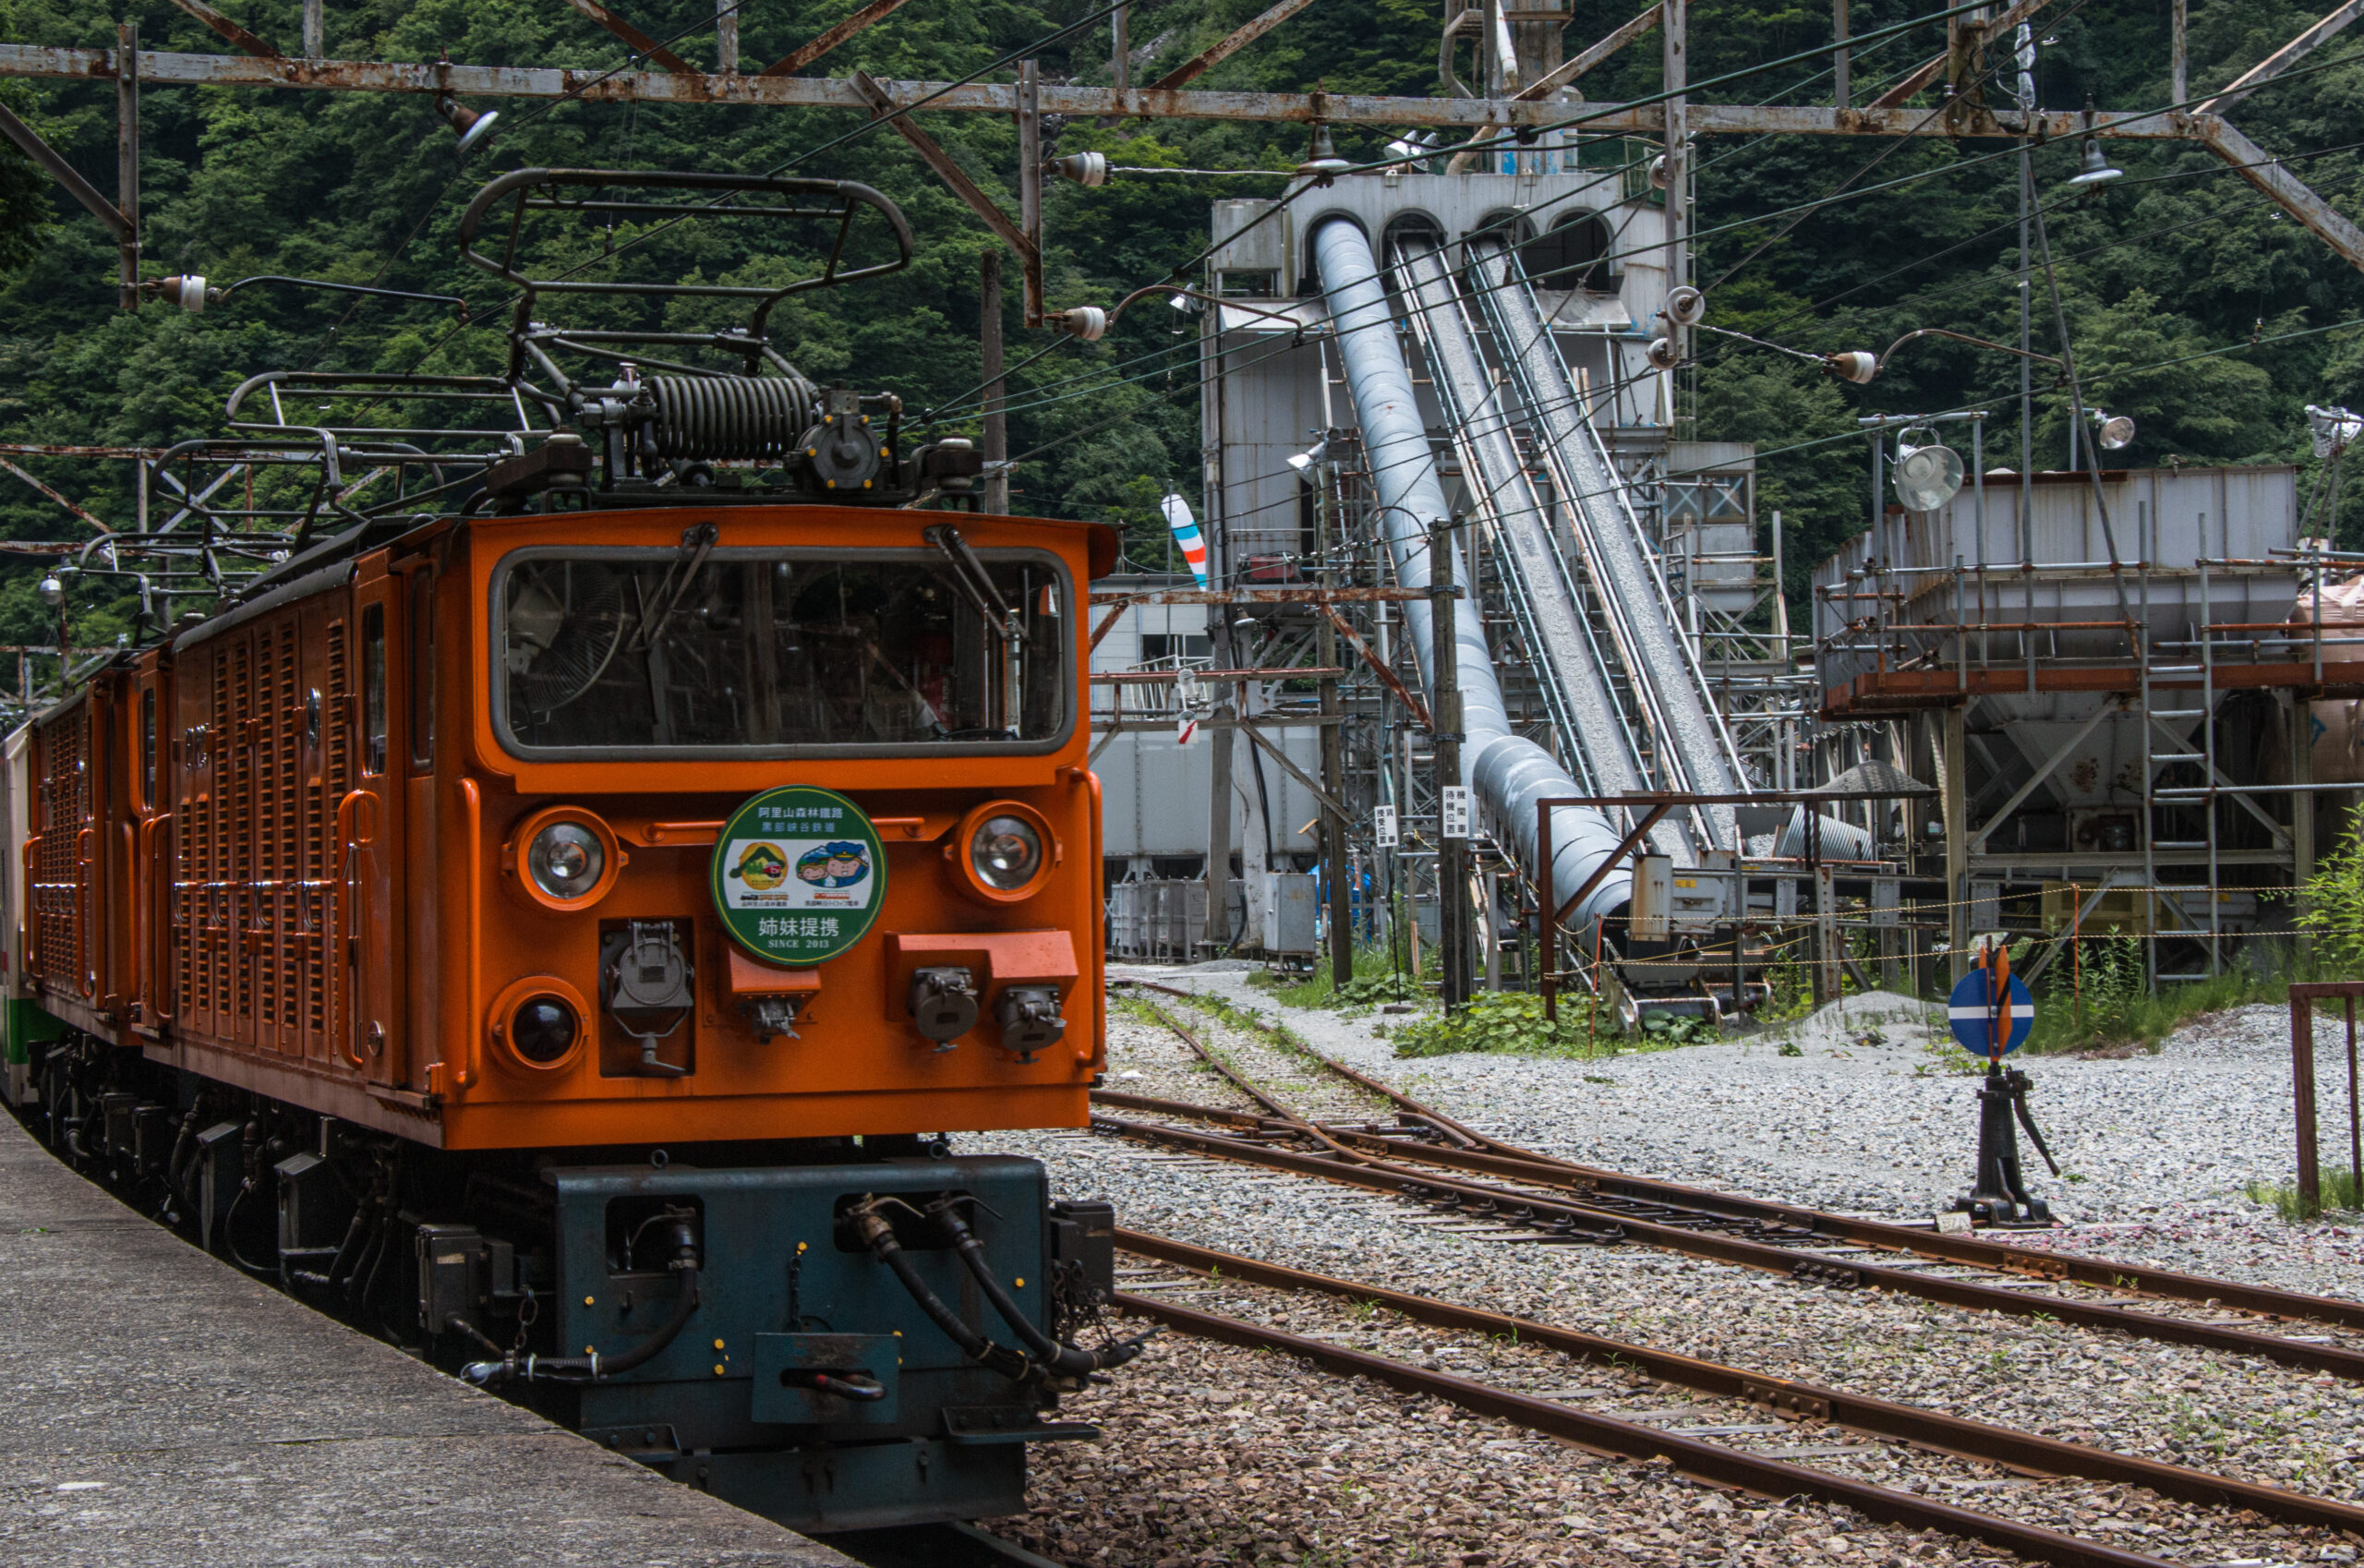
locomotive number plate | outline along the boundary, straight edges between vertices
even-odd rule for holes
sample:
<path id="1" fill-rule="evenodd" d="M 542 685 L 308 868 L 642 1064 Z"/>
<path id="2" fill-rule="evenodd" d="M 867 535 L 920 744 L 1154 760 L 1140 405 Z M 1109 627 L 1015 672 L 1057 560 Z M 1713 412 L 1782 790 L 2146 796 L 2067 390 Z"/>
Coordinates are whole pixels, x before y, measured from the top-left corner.
<path id="1" fill-rule="evenodd" d="M 731 939 L 760 959 L 788 967 L 808 967 L 846 953 L 869 932 L 885 899 L 886 867 L 880 838 L 862 809 L 843 795 L 815 786 L 785 786 L 764 791 L 741 804 L 718 835 L 710 878 L 714 904 Z"/>

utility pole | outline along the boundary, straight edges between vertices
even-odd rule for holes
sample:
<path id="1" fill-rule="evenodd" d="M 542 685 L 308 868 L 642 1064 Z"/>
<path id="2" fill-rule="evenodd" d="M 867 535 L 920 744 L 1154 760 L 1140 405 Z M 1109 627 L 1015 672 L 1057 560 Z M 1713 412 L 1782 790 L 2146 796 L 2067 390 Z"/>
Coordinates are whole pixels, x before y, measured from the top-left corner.
<path id="1" fill-rule="evenodd" d="M 2018 147 L 2019 212 L 2020 413 L 2020 416 L 2019 477 L 2020 491 L 2019 526 L 2020 557 L 2023 564 L 2030 561 L 2032 549 L 2032 266 L 2031 215 L 2032 200 L 2032 151 L 2024 137 Z M 2015 36 L 2018 72 L 2017 88 L 2023 115 L 2035 111 L 2035 50 L 2031 25 L 2020 23 Z"/>
<path id="2" fill-rule="evenodd" d="M 127 22 L 118 25 L 117 110 L 118 114 L 118 191 L 116 206 L 125 225 L 119 247 L 119 303 L 122 308 L 135 310 L 139 308 L 140 252 L 139 191 L 139 94 L 138 23 Z"/>
<path id="3" fill-rule="evenodd" d="M 1449 1012 L 1465 1007 L 1470 996 L 1470 977 L 1465 838 L 1453 834 L 1466 831 L 1465 823 L 1453 822 L 1452 793 L 1463 797 L 1462 813 L 1466 814 L 1461 763 L 1462 702 L 1457 681 L 1456 614 L 1453 525 L 1442 518 L 1435 520 L 1430 532 L 1429 594 L 1434 670 L 1432 760 L 1439 810 L 1437 895 L 1443 1004 Z"/>
<path id="4" fill-rule="evenodd" d="M 1833 0 L 1834 31 L 1834 47 L 1832 60 L 1834 106 L 1840 109 L 1851 107 L 1851 100 L 1849 40 L 1850 34 L 1849 0 Z"/>
<path id="5" fill-rule="evenodd" d="M 1229 948 L 1236 934 L 1229 916 L 1228 891 L 1234 782 L 1234 731 L 1229 723 L 1238 716 L 1232 681 L 1216 681 L 1207 726 L 1211 769 L 1207 867 L 1207 939 L 1221 950 Z M 1210 606 L 1208 622 L 1216 667 L 1233 668 L 1231 633 L 1225 606 Z M 1221 582 L 1212 543 L 1210 538 L 1210 581 Z"/>
<path id="6" fill-rule="evenodd" d="M 1667 98 L 1661 109 L 1664 118 L 1665 226 L 1667 268 L 1666 285 L 1670 290 L 1689 282 L 1688 239 L 1691 216 L 1687 207 L 1690 187 L 1687 150 L 1687 0 L 1662 0 L 1661 17 L 1663 86 Z M 1679 355 L 1686 358 L 1691 339 L 1690 329 L 1669 322 Z"/>
<path id="7" fill-rule="evenodd" d="M 1325 810 L 1323 817 L 1326 827 L 1323 858 L 1327 869 L 1328 915 L 1333 989 L 1342 989 L 1352 981 L 1354 971 L 1354 935 L 1352 918 L 1353 871 L 1346 818 L 1338 813 Z M 1345 773 L 1343 710 L 1336 675 L 1325 674 L 1319 682 L 1320 710 L 1323 718 L 1320 737 L 1322 787 L 1333 801 L 1344 802 Z M 1335 585 L 1336 574 L 1330 551 L 1331 494 L 1326 473 L 1316 498 L 1317 551 L 1321 565 L 1319 580 L 1325 588 Z M 1334 627 L 1325 613 L 1317 625 L 1317 664 L 1326 670 L 1338 669 L 1339 646 Z"/>
<path id="8" fill-rule="evenodd" d="M 1009 510 L 1009 479 L 1007 470 L 1007 444 L 1002 325 L 1000 250 L 995 247 L 981 250 L 981 332 L 982 372 L 985 397 L 983 435 L 983 457 L 986 471 L 983 509 L 989 513 L 1007 514 Z"/>

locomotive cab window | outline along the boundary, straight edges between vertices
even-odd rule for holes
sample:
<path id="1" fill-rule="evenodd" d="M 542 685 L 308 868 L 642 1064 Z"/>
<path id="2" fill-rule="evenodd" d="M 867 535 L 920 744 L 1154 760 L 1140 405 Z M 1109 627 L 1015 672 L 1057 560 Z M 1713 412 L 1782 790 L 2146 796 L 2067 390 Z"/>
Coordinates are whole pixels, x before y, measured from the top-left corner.
<path id="1" fill-rule="evenodd" d="M 383 605 L 373 604 L 364 608 L 362 622 L 362 699 L 364 772 L 370 775 L 381 775 L 386 771 L 388 722 L 385 619 Z"/>
<path id="2" fill-rule="evenodd" d="M 1007 748 L 1039 751 L 1059 742 L 1070 727 L 1067 575 L 1054 557 L 1034 552 L 975 552 L 958 561 L 934 550 L 878 551 L 606 549 L 522 549 L 502 563 L 492 587 L 498 719 L 509 745 L 523 755 L 780 754 L 819 747 L 902 753 Z"/>

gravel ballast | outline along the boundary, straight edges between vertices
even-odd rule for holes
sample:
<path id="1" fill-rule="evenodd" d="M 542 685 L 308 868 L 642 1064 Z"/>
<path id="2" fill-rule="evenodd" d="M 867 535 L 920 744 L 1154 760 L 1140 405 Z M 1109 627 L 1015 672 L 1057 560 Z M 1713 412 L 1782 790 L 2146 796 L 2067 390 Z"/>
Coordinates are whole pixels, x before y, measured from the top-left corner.
<path id="1" fill-rule="evenodd" d="M 1112 1197 L 1124 1224 L 1210 1246 L 2086 1442 L 2354 1501 L 2364 1390 L 2260 1362 L 1872 1293 L 1836 1291 L 1643 1248 L 1514 1245 L 1383 1197 L 1071 1132 L 975 1140 L 1045 1158 L 1057 1192 Z M 1167 1337 L 1108 1387 L 1070 1404 L 1109 1431 L 1101 1443 L 1038 1449 L 1031 1530 L 1049 1555 L 1092 1563 L 1997 1561 L 1988 1548 L 1869 1530 L 1837 1511 L 1783 1510 L 1469 1417 L 1413 1417 L 1403 1396 L 1276 1358 Z M 1398 1061 L 1372 1029 L 1392 1019 L 1283 1009 L 1237 973 L 1164 971 L 1144 977 L 1211 991 L 1288 1026 L 1329 1053 L 1490 1133 L 1587 1163 L 1887 1219 L 1926 1220 L 1967 1177 L 1976 1083 L 1950 1045 L 1932 1045 L 1925 1009 L 1903 998 L 1867 997 L 1777 1035 L 1598 1060 L 1459 1056 Z M 2348 1224 L 2286 1225 L 2241 1190 L 2249 1180 L 2286 1180 L 2291 1164 L 2287 1012 L 2250 1007 L 2199 1022 L 2152 1057 L 2030 1059 L 2035 1113 L 2073 1181 L 2032 1176 L 2070 1224 L 2020 1240 L 2301 1290 L 2355 1296 L 2361 1246 Z M 2355 1539 L 2301 1538 L 2219 1510 L 2191 1510 L 2120 1489 L 1976 1476 L 1961 1464 L 1834 1434 L 1803 1442 L 1841 1452 L 1802 1458 L 2189 1563 L 2355 1561 Z M 1159 1026 L 1120 1015 L 1111 1022 L 1109 1087 L 1158 1097 L 1251 1108 Z M 1208 1047 L 1284 1100 L 1322 1116 L 1367 1114 L 1260 1036 L 1166 1001 Z M 1335 1305 L 1229 1285 L 1188 1303 L 1333 1338 L 1381 1333 Z M 1554 1368 L 1456 1365 L 1453 1336 L 1400 1324 L 1364 1346 L 1397 1356 L 1417 1337 L 1446 1366 L 1529 1389 L 1586 1387 L 1602 1373 L 1535 1350 Z M 2327 1165 L 2345 1162 L 2344 1037 L 2322 1028 Z M 1237 1365 L 1269 1381 L 1272 1393 L 1211 1402 L 1212 1369 Z M 1680 1390 L 1592 1394 L 1608 1414 L 1692 1403 Z M 1748 1426 L 1770 1417 L 1709 1400 L 1695 1421 Z M 1059 1538 L 1055 1520 L 1101 1519 L 1098 1539 Z M 1533 1449 L 1507 1477 L 1489 1441 Z"/>

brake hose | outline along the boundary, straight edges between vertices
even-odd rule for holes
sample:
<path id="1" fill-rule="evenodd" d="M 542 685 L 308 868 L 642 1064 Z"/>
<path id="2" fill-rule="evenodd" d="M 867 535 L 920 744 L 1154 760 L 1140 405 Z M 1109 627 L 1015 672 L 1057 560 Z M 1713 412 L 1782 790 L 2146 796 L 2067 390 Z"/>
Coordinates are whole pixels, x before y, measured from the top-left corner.
<path id="1" fill-rule="evenodd" d="M 1025 1381 L 1034 1374 L 1034 1366 L 1024 1354 L 995 1343 L 971 1327 L 927 1286 L 894 1236 L 890 1224 L 877 1212 L 875 1198 L 869 1198 L 849 1211 L 860 1239 L 892 1271 L 922 1310 L 972 1360 L 1014 1381 Z"/>
<path id="2" fill-rule="evenodd" d="M 649 1336 L 621 1355 L 606 1358 L 595 1351 L 583 1357 L 547 1357 L 512 1353 L 499 1361 L 471 1362 L 463 1367 L 463 1379 L 481 1385 L 519 1377 L 526 1381 L 600 1381 L 635 1369 L 652 1360 L 676 1339 L 700 1304 L 699 1282 L 701 1262 L 689 1212 L 670 1210 L 662 1218 L 669 1224 L 673 1254 L 667 1267 L 679 1277 L 679 1293 L 670 1317 Z"/>
<path id="3" fill-rule="evenodd" d="M 984 1255 L 983 1244 L 947 1203 L 931 1211 L 954 1236 L 958 1253 L 988 1300 L 1040 1360 L 1054 1370 L 1073 1377 L 1122 1367 L 1140 1355 L 1149 1334 L 1113 1344 L 1098 1351 L 1086 1351 L 1078 1346 L 1058 1342 L 1038 1329 L 994 1275 Z"/>

